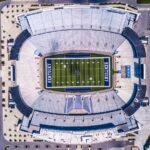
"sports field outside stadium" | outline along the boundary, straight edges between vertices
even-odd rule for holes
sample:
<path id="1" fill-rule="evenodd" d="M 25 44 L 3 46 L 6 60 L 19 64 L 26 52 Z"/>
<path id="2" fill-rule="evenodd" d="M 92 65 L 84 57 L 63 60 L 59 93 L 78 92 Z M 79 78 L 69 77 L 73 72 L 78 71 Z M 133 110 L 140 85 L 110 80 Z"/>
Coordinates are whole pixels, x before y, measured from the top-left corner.
<path id="1" fill-rule="evenodd" d="M 110 88 L 111 86 L 111 60 L 110 56 L 104 56 L 85 54 L 65 54 L 63 55 L 59 55 L 56 57 L 46 57 L 44 61 L 45 69 L 45 87 L 48 89 L 54 89 L 61 88 L 61 89 L 65 88 L 69 89 L 70 88 L 88 88 L 86 87 L 93 88 Z"/>

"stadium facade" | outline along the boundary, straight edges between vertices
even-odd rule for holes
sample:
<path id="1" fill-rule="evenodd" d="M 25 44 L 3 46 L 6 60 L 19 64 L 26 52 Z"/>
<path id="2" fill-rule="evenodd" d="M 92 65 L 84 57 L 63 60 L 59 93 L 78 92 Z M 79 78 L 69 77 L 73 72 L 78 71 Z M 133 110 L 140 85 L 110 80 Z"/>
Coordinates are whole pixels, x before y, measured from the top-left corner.
<path id="1" fill-rule="evenodd" d="M 9 89 L 9 103 L 18 109 L 22 113 L 23 117 L 20 126 L 20 130 L 30 133 L 35 136 L 49 141 L 70 144 L 91 144 L 118 138 L 127 134 L 127 133 L 134 132 L 140 129 L 140 126 L 133 114 L 140 108 L 146 92 L 146 86 L 143 82 L 143 65 L 140 61 L 146 56 L 145 49 L 138 36 L 133 29 L 135 21 L 137 21 L 140 14 L 135 11 L 128 10 L 101 5 L 69 5 L 67 6 L 56 6 L 39 10 L 32 11 L 22 14 L 16 17 L 17 21 L 22 31 L 15 40 L 10 52 L 10 58 L 12 69 L 11 87 Z M 56 56 L 61 54 L 85 54 L 95 54 L 103 56 L 111 56 L 112 60 L 112 88 L 105 90 L 101 89 L 97 91 L 92 91 L 82 88 L 83 89 L 64 91 L 46 90 L 43 86 L 44 72 L 43 61 L 46 56 Z"/>

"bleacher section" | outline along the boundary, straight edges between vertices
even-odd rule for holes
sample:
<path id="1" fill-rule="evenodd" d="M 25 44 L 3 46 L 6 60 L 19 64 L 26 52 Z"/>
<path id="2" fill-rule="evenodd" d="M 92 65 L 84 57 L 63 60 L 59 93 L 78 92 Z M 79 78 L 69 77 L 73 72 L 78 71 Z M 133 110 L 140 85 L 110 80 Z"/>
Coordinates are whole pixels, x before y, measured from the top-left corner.
<path id="1" fill-rule="evenodd" d="M 143 64 L 140 64 L 135 62 L 134 65 L 134 76 L 138 78 L 143 78 L 144 74 L 144 69 Z"/>
<path id="2" fill-rule="evenodd" d="M 66 98 L 65 113 L 75 114 L 88 113 L 92 113 L 92 104 L 91 99 L 90 97 L 92 96 L 82 96 L 79 95 L 75 96 L 67 96 Z"/>
<path id="3" fill-rule="evenodd" d="M 28 106 L 27 105 L 22 98 L 19 91 L 19 86 L 15 86 L 17 87 L 10 87 L 9 91 L 12 97 L 12 100 L 15 102 L 18 109 L 21 113 L 27 117 L 29 117 L 32 112 L 32 108 L 31 108 Z"/>
<path id="4" fill-rule="evenodd" d="M 122 34 L 124 37 L 128 39 L 131 44 L 133 48 L 133 53 L 135 58 L 146 57 L 146 54 L 144 46 L 140 40 L 136 32 L 131 29 L 132 28 L 127 27 L 123 30 Z"/>
<path id="5" fill-rule="evenodd" d="M 127 115 L 130 116 L 132 115 L 140 108 L 142 100 L 143 100 L 144 97 L 145 99 L 146 89 L 146 85 L 140 85 L 134 84 L 134 89 L 132 95 L 130 99 L 122 108 Z"/>
<path id="6" fill-rule="evenodd" d="M 84 8 L 64 8 L 62 7 L 58 9 L 56 8 L 47 9 L 43 10 L 39 10 L 31 12 L 26 13 L 22 15 L 18 16 L 18 22 L 23 30 L 28 29 L 29 32 L 33 35 L 43 34 L 44 33 L 63 30 L 87 29 L 94 30 L 100 30 L 118 33 L 121 33 L 124 27 L 128 26 L 132 28 L 136 15 L 132 13 L 130 13 L 124 10 L 114 8 L 98 7 L 85 7 L 81 6 Z"/>
<path id="7" fill-rule="evenodd" d="M 103 31 L 99 30 L 66 30 L 68 31 L 63 31 L 48 33 L 40 35 L 32 36 L 30 40 L 39 50 L 41 54 L 54 53 L 64 52 L 64 51 L 69 53 L 72 52 L 83 51 L 81 52 L 91 51 L 88 53 L 93 52 L 107 52 L 112 54 L 125 40 L 125 38 L 119 34 L 108 32 Z"/>
<path id="8" fill-rule="evenodd" d="M 146 90 L 146 85 L 138 85 L 138 90 L 136 96 L 136 98 L 142 99 L 145 98 Z"/>
<path id="9" fill-rule="evenodd" d="M 74 99 L 76 97 L 75 95 L 71 95 L 71 96 L 66 94 L 66 95 L 61 94 L 49 93 L 45 91 L 41 93 L 38 98 L 33 101 L 35 101 L 31 106 L 34 110 L 38 110 L 42 112 L 48 112 L 52 114 L 62 114 L 67 115 L 65 114 L 74 108 L 75 108 L 75 105 L 73 105 Z M 125 103 L 114 91 L 109 91 L 107 92 L 94 94 L 88 95 L 89 96 L 83 94 L 81 96 L 85 102 L 86 103 L 80 103 L 83 108 L 87 108 L 88 112 L 88 114 L 103 114 L 107 112 L 113 112 L 120 109 Z M 67 98 L 72 99 L 68 102 Z M 30 98 L 32 95 L 29 94 L 28 97 Z M 31 94 L 33 94 L 32 92 Z M 27 98 L 27 95 L 26 96 Z"/>
<path id="10" fill-rule="evenodd" d="M 81 54 L 77 53 L 78 54 L 73 53 L 75 54 L 65 54 L 65 58 L 85 58 L 90 57 L 90 54 L 85 54 L 79 53 Z"/>
<path id="11" fill-rule="evenodd" d="M 94 112 L 97 113 L 101 113 L 112 112 L 120 109 L 125 103 L 122 99 L 123 98 L 119 97 L 115 91 L 107 91 L 109 92 L 99 93 L 92 95 L 91 100 L 92 100 L 93 112 L 94 114 Z"/>
<path id="12" fill-rule="evenodd" d="M 63 127 L 52 125 L 42 125 L 39 127 L 52 130 L 57 130 L 61 131 L 59 130 L 66 131 L 75 131 L 73 132 L 78 131 L 79 132 L 80 130 L 80 132 L 84 131 L 99 130 L 106 129 L 115 128 L 115 126 L 111 123 L 107 124 L 104 124 L 100 125 L 88 126 L 90 127 L 86 126 L 80 126 L 68 127 L 70 126 L 66 127 L 65 126 Z"/>
<path id="13" fill-rule="evenodd" d="M 13 46 L 12 47 L 10 53 L 10 60 L 18 60 L 19 58 L 19 53 L 20 49 L 24 43 L 31 35 L 28 31 L 29 30 L 25 30 L 21 32 L 16 39 Z"/>

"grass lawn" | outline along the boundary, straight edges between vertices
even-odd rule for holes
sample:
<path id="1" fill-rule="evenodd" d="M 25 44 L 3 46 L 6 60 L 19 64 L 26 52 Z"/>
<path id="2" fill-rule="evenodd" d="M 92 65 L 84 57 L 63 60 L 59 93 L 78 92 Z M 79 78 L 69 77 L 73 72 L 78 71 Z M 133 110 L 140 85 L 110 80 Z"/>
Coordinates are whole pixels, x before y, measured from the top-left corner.
<path id="1" fill-rule="evenodd" d="M 150 0 L 137 0 L 137 3 L 140 4 L 150 4 Z"/>

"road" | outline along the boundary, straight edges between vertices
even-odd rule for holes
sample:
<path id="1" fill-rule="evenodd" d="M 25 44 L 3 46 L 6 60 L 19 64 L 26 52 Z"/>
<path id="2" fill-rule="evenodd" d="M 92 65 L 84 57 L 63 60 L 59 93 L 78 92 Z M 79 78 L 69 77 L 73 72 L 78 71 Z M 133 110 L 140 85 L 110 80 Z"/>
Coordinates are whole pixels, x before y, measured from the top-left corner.
<path id="1" fill-rule="evenodd" d="M 40 3 L 55 3 L 53 4 L 60 3 L 117 3 L 120 1 L 118 0 L 39 0 Z M 136 0 L 120 0 L 121 3 L 127 3 L 132 6 L 136 6 Z"/>
<path id="2" fill-rule="evenodd" d="M 3 134 L 3 117 L 1 116 L 3 116 L 2 112 L 3 114 L 2 109 L 2 79 L 0 75 L 0 150 L 3 150 L 4 149 L 4 145 L 5 147 L 8 143 L 9 142 L 5 140 Z M 0 10 L 5 6 L 9 4 L 9 3 L 12 1 L 8 0 L 4 2 L 1 2 L 0 5 Z M 0 63 L 1 61 L 1 45 L 0 46 Z M 0 27 L 1 25 L 1 14 L 0 16 Z M 1 40 L 1 29 L 0 31 L 0 42 Z M 0 73 L 1 71 L 1 62 L 0 64 Z M 1 41 L 0 43 L 1 44 Z"/>

